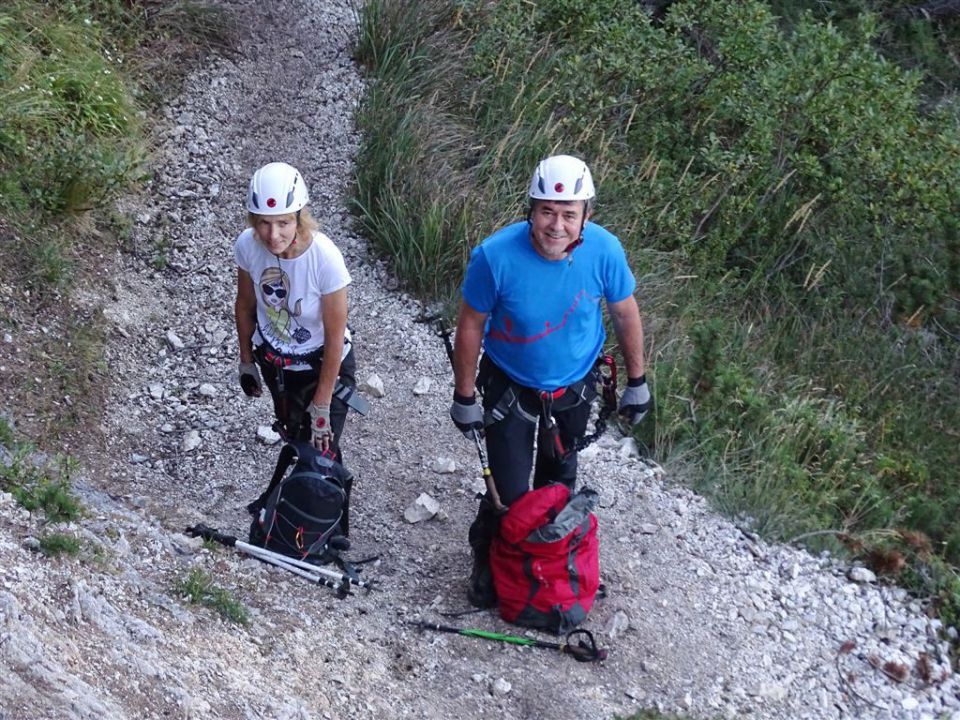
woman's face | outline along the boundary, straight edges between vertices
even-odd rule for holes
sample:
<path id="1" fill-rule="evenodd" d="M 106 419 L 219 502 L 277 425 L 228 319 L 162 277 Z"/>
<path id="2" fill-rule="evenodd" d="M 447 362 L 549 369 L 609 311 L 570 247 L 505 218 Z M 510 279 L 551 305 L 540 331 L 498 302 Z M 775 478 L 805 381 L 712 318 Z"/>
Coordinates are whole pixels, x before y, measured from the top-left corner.
<path id="1" fill-rule="evenodd" d="M 292 247 L 295 243 L 297 235 L 297 219 L 295 214 L 273 216 L 257 216 L 253 228 L 258 238 L 272 254 L 285 258 L 293 254 Z"/>

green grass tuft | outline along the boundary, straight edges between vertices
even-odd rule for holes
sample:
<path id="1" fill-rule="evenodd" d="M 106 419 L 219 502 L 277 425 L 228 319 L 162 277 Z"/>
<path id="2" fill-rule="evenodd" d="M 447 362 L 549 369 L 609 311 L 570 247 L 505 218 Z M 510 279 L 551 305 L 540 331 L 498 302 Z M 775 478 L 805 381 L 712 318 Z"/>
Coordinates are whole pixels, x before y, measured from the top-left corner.
<path id="1" fill-rule="evenodd" d="M 178 581 L 175 586 L 175 590 L 182 595 L 192 604 L 200 604 L 214 610 L 226 619 L 241 625 L 248 625 L 250 621 L 249 614 L 245 606 L 231 595 L 229 591 L 215 585 L 213 579 L 209 573 L 200 568 L 192 568 L 187 576 Z"/>
<path id="2" fill-rule="evenodd" d="M 7 455 L 7 462 L 0 463 L 0 488 L 12 494 L 19 504 L 31 512 L 42 511 L 48 520 L 52 522 L 79 520 L 83 513 L 83 508 L 72 492 L 70 478 L 76 463 L 68 458 L 59 458 L 55 464 L 48 461 L 40 462 L 32 444 L 16 441 L 9 425 L 0 419 L 0 438 Z"/>

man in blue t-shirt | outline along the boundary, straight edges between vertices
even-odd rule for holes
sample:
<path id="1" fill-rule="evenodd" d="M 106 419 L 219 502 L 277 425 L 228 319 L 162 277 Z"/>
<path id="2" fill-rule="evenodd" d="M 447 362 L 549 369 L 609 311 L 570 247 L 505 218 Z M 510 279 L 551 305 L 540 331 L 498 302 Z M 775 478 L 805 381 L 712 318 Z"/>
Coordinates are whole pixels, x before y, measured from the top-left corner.
<path id="1" fill-rule="evenodd" d="M 490 467 L 499 499 L 507 506 L 528 490 L 535 436 L 537 447 L 534 488 L 560 481 L 574 489 L 577 466 L 576 442 L 584 436 L 598 380 L 595 368 L 605 340 L 602 305 L 607 304 L 629 378 L 618 410 L 636 425 L 651 407 L 644 371 L 642 320 L 634 295 L 636 283 L 619 240 L 601 226 L 589 222 L 596 195 L 590 171 L 582 160 L 561 154 L 540 161 L 530 182 L 528 220 L 514 223 L 494 233 L 473 250 L 465 276 L 454 347 L 455 393 L 450 417 L 467 438 L 485 437 Z M 496 604 L 489 568 L 489 546 L 496 528 L 496 515 L 488 492 L 468 535 L 475 561 L 468 591 L 469 601 L 480 608 Z M 482 393 L 482 407 L 476 400 L 476 388 Z"/>

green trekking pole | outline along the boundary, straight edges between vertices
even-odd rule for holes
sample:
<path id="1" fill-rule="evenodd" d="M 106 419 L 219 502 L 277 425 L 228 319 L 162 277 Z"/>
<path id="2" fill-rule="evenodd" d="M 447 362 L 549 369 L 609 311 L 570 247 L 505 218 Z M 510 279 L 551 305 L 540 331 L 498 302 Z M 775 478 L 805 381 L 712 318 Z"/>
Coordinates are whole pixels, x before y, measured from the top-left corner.
<path id="1" fill-rule="evenodd" d="M 423 621 L 409 622 L 423 630 L 432 630 L 516 645 L 556 650 L 563 654 L 571 655 L 578 662 L 599 662 L 607 659 L 607 651 L 597 648 L 595 640 L 591 632 L 585 629 L 575 629 L 567 634 L 564 641 L 560 643 L 550 642 L 531 638 L 475 629 L 461 628 Z"/>

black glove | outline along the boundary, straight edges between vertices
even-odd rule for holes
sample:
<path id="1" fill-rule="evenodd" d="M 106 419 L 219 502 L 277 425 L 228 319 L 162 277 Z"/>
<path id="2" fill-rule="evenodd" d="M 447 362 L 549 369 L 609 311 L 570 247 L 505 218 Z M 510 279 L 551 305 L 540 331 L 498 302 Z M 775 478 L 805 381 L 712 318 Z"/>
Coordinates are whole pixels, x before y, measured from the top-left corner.
<path id="1" fill-rule="evenodd" d="M 629 378 L 628 383 L 619 401 L 618 412 L 630 421 L 631 425 L 635 425 L 642 421 L 651 407 L 651 396 L 644 374 L 637 378 Z"/>
<path id="2" fill-rule="evenodd" d="M 483 418 L 483 410 L 476 400 L 475 396 L 462 396 L 455 392 L 453 401 L 450 411 L 451 418 L 456 426 L 468 439 L 472 439 L 475 429 L 482 437 L 484 427 Z"/>
<path id="3" fill-rule="evenodd" d="M 239 362 L 239 379 L 243 392 L 249 397 L 259 397 L 262 392 L 262 388 L 260 375 L 258 367 L 256 363 L 249 363 Z"/>

